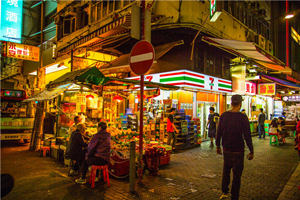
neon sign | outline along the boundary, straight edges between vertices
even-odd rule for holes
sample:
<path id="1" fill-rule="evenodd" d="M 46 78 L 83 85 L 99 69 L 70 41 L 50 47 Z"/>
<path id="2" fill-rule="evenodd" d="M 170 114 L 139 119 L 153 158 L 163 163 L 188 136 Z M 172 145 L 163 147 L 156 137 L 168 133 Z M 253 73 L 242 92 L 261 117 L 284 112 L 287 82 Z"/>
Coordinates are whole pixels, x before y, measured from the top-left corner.
<path id="1" fill-rule="evenodd" d="M 17 43 L 21 43 L 22 27 L 22 19 L 23 5 L 23 1 L 21 0 L 1 0 L 0 3 L 0 40 L 7 41 L 15 42 Z"/>

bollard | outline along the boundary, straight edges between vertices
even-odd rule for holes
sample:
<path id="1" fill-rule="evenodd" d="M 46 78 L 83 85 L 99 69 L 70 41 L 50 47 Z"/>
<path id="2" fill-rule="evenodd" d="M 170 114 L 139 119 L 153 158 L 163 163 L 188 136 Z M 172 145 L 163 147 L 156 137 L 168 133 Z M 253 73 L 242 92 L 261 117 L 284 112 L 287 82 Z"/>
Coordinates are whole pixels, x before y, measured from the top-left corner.
<path id="1" fill-rule="evenodd" d="M 136 170 L 135 153 L 135 149 L 136 145 L 135 141 L 131 141 L 133 142 L 130 142 L 130 161 L 129 178 L 129 189 L 131 193 L 134 193 L 135 191 L 135 182 Z"/>

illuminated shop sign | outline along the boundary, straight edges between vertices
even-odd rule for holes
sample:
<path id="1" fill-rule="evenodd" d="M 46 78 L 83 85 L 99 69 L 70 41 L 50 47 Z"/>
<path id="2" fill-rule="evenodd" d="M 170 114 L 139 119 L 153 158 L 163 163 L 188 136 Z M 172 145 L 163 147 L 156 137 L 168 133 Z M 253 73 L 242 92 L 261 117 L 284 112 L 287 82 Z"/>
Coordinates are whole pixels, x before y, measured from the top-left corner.
<path id="1" fill-rule="evenodd" d="M 300 36 L 297 32 L 292 26 L 291 28 L 291 36 L 296 42 L 297 43 L 300 45 Z"/>
<path id="2" fill-rule="evenodd" d="M 212 91 L 221 92 L 232 92 L 232 82 L 228 80 L 223 79 L 210 76 L 191 71 L 187 70 L 176 70 L 178 71 L 173 71 L 162 73 L 153 74 L 145 75 L 145 81 L 148 81 L 160 83 L 182 87 L 197 89 Z M 141 79 L 138 77 L 131 77 L 128 79 L 139 80 Z"/>
<path id="3" fill-rule="evenodd" d="M 210 18 L 212 18 L 215 13 L 216 9 L 216 0 L 211 0 L 209 1 L 210 3 Z"/>
<path id="4" fill-rule="evenodd" d="M 29 60 L 39 62 L 39 54 L 40 52 L 39 47 L 37 47 L 29 45 L 19 44 L 11 42 L 3 42 L 3 46 L 4 54 L 5 57 L 17 58 L 18 59 Z"/>
<path id="5" fill-rule="evenodd" d="M 283 96 L 282 99 L 283 101 L 290 102 L 300 102 L 300 95 L 295 95 L 293 96 Z"/>
<path id="6" fill-rule="evenodd" d="M 4 99 L 18 100 L 22 100 L 26 98 L 26 94 L 25 91 L 21 90 L 14 90 L 2 89 L 1 92 L 1 98 Z"/>
<path id="7" fill-rule="evenodd" d="M 258 94 L 263 95 L 275 95 L 276 89 L 276 84 L 274 83 L 267 83 L 263 84 L 258 84 Z"/>
<path id="8" fill-rule="evenodd" d="M 245 94 L 254 95 L 256 94 L 256 84 L 251 82 L 245 82 Z"/>
<path id="9" fill-rule="evenodd" d="M 0 3 L 0 40 L 21 43 L 22 27 L 22 21 L 23 1 L 21 0 L 1 0 Z"/>

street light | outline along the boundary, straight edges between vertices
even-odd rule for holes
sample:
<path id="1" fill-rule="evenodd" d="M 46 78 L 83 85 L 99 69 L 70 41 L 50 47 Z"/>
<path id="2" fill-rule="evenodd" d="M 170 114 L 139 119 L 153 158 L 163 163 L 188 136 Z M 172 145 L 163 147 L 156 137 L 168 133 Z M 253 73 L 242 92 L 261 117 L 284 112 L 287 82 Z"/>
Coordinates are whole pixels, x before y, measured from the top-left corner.
<path id="1" fill-rule="evenodd" d="M 283 18 L 287 19 L 290 19 L 294 17 L 295 15 L 291 13 L 292 14 L 288 14 Z"/>

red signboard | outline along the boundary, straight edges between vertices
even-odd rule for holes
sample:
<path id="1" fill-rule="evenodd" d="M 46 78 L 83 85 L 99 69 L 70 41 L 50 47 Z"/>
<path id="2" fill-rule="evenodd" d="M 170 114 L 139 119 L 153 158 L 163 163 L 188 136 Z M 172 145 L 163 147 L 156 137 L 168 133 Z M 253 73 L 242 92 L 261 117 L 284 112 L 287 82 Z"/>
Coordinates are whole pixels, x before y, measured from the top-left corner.
<path id="1" fill-rule="evenodd" d="M 133 72 L 138 75 L 142 75 L 146 73 L 150 68 L 152 65 L 154 58 L 154 49 L 150 42 L 144 41 L 139 41 L 132 49 L 130 55 L 130 67 Z"/>

